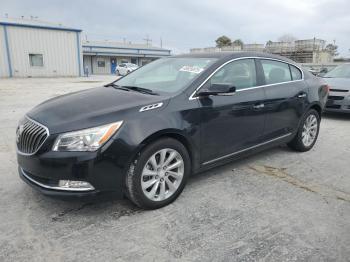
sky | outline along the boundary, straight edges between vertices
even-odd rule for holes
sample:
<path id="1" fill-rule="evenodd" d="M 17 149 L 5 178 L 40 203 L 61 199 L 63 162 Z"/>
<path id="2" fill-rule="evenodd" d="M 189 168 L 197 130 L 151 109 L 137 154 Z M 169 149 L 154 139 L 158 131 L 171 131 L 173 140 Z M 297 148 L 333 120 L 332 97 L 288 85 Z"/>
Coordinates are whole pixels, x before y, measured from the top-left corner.
<path id="1" fill-rule="evenodd" d="M 97 1 L 84 0 L 1 0 L 0 7 L 0 17 L 7 15 L 12 18 L 37 16 L 42 20 L 82 29 L 84 39 L 93 40 L 101 40 L 130 41 L 134 43 L 144 43 L 147 36 L 152 40 L 152 45 L 159 46 L 162 38 L 163 47 L 172 49 L 174 54 L 188 52 L 190 48 L 215 46 L 215 39 L 222 35 L 226 35 L 233 40 L 242 39 L 244 43 L 258 43 L 265 44 L 268 40 L 277 41 L 280 36 L 287 34 L 292 35 L 299 39 L 321 38 L 330 43 L 335 42 L 339 47 L 340 56 L 350 57 L 350 0 L 246 0 L 242 1 L 224 0 L 104 0 Z"/>

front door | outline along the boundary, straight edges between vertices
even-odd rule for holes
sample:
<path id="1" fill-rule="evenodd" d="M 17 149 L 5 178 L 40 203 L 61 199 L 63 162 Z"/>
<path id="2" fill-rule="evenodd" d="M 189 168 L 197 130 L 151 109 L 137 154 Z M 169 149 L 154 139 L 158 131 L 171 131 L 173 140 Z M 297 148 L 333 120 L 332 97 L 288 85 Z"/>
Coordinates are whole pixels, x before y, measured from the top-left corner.
<path id="1" fill-rule="evenodd" d="M 117 62 L 115 58 L 111 58 L 111 74 L 115 74 L 116 72 Z"/>
<path id="2" fill-rule="evenodd" d="M 209 164 L 221 159 L 228 157 L 236 152 L 246 149 L 261 142 L 261 137 L 263 133 L 265 118 L 263 111 L 262 103 L 265 97 L 263 88 L 258 87 L 255 59 L 244 59 L 234 61 L 226 65 L 216 72 L 204 85 L 208 88 L 213 84 L 222 84 L 235 86 L 237 91 L 233 94 L 228 96 L 219 95 L 202 98 L 198 98 L 201 106 L 201 160 L 202 164 Z"/>

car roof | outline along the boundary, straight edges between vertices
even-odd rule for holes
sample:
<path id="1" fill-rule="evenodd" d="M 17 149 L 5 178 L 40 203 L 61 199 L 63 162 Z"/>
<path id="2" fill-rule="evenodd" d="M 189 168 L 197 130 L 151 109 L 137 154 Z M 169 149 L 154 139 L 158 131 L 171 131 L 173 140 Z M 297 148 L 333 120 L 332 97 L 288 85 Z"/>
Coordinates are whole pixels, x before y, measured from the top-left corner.
<path id="1" fill-rule="evenodd" d="M 226 61 L 227 60 L 231 60 L 236 58 L 251 57 L 257 57 L 275 59 L 284 61 L 293 64 L 298 64 L 292 60 L 288 59 L 288 58 L 277 55 L 267 53 L 257 52 L 229 52 L 223 51 L 221 52 L 209 52 L 193 53 L 183 54 L 174 56 L 172 57 L 185 58 L 217 58 L 217 59 Z"/>

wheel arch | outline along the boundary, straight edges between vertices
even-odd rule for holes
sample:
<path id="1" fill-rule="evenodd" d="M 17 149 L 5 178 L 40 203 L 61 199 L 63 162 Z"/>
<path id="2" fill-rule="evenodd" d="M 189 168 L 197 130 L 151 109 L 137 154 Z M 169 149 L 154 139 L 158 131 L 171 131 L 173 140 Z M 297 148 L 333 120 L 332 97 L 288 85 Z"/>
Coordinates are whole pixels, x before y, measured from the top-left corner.
<path id="1" fill-rule="evenodd" d="M 196 170 L 198 166 L 199 160 L 199 154 L 192 139 L 190 138 L 180 130 L 174 129 L 165 129 L 167 130 L 162 130 L 154 133 L 150 135 L 143 140 L 135 151 L 134 158 L 148 145 L 160 139 L 165 138 L 172 138 L 178 141 L 185 146 L 189 154 L 191 162 L 191 170 L 192 172 Z"/>
<path id="2" fill-rule="evenodd" d="M 319 114 L 320 119 L 321 118 L 322 112 L 322 108 L 320 104 L 316 102 L 312 103 L 309 107 L 307 111 L 311 109 L 312 109 L 316 110 Z"/>

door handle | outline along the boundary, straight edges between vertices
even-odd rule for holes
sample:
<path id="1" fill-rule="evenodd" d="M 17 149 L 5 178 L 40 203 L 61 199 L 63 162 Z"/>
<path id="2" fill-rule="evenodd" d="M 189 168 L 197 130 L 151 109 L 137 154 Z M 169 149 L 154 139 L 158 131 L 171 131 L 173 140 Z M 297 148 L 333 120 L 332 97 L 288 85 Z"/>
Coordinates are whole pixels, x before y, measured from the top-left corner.
<path id="1" fill-rule="evenodd" d="M 261 109 L 265 107 L 266 106 L 262 103 L 256 105 L 254 105 L 253 108 L 256 109 Z"/>
<path id="2" fill-rule="evenodd" d="M 298 93 L 298 98 L 304 98 L 308 95 L 305 93 L 300 93 L 299 95 Z"/>

